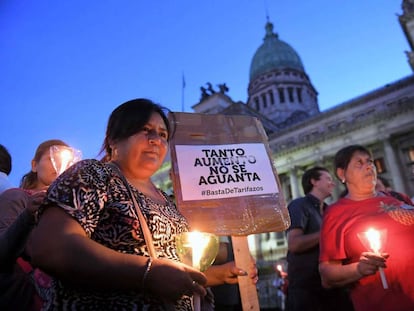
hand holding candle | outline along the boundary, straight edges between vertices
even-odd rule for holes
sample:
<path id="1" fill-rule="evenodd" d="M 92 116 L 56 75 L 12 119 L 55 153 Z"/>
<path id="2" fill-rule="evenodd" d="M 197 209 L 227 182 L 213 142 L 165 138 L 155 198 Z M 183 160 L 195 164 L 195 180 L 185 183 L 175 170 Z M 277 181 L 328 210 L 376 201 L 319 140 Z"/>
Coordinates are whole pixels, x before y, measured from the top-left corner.
<path id="1" fill-rule="evenodd" d="M 358 234 L 359 239 L 360 238 L 364 245 L 369 246 L 367 247 L 375 253 L 375 254 L 380 255 L 386 236 L 386 230 L 378 230 L 371 228 L 370 227 L 367 231 L 362 233 L 363 234 Z M 380 275 L 380 276 L 384 290 L 385 289 L 389 288 L 388 287 L 387 279 L 386 278 L 385 273 L 382 267 L 378 268 Z"/>
<path id="2" fill-rule="evenodd" d="M 205 271 L 214 261 L 219 249 L 219 240 L 217 236 L 209 233 L 195 232 L 185 232 L 176 236 L 176 242 L 178 255 L 183 263 L 190 265 L 201 271 Z M 193 298 L 194 311 L 200 311 L 200 296 L 194 293 Z"/>

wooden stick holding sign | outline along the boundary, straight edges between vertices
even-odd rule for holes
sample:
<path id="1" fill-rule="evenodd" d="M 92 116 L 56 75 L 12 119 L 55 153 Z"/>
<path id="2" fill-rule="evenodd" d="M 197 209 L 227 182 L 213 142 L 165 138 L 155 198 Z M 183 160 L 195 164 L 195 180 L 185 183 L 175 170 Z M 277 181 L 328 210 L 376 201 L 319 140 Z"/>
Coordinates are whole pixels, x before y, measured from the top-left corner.
<path id="1" fill-rule="evenodd" d="M 238 279 L 239 289 L 242 302 L 243 310 L 260 311 L 259 303 L 256 286 L 252 283 L 250 277 L 245 277 L 239 276 Z M 232 240 L 235 262 L 236 266 L 248 272 L 250 269 L 251 263 L 250 250 L 249 252 L 247 237 L 245 236 L 231 236 Z"/>
<path id="2" fill-rule="evenodd" d="M 236 265 L 250 272 L 251 257 L 246 239 L 249 234 L 283 231 L 289 227 L 290 223 L 289 215 L 283 195 L 279 192 L 280 186 L 276 170 L 273 165 L 265 131 L 258 119 L 247 116 L 237 116 L 178 113 L 170 113 L 169 119 L 174 130 L 170 145 L 171 149 L 172 176 L 177 205 L 180 211 L 187 219 L 192 230 L 230 236 L 234 242 Z M 259 310 L 257 291 L 250 278 L 239 277 L 239 286 L 244 310 Z"/>

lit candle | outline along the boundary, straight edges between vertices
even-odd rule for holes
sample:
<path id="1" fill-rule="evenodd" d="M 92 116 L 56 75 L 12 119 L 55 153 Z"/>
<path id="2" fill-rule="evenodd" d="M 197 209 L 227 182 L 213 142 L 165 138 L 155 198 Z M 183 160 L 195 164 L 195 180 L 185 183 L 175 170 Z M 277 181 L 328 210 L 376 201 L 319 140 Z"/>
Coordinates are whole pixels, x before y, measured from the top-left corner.
<path id="1" fill-rule="evenodd" d="M 189 261 L 191 259 L 191 265 L 198 270 L 203 271 L 210 265 L 211 265 L 218 252 L 218 248 L 219 242 L 218 237 L 212 234 L 194 231 L 192 232 L 187 232 L 183 233 L 177 237 L 177 247 L 178 253 L 182 261 L 185 262 Z M 193 297 L 193 307 L 194 311 L 198 311 L 201 309 L 201 305 L 200 296 L 194 292 Z M 191 250 L 191 258 L 187 257 L 189 255 L 187 250 Z"/>
<path id="2" fill-rule="evenodd" d="M 54 145 L 50 147 L 50 156 L 52 164 L 58 176 L 62 173 L 70 166 L 81 159 L 81 152 L 70 147 Z"/>
<path id="3" fill-rule="evenodd" d="M 201 267 L 201 260 L 204 253 L 208 245 L 210 238 L 208 235 L 195 231 L 194 232 L 190 232 L 190 242 L 192 250 L 192 266 L 200 271 Z M 193 297 L 193 303 L 194 311 L 199 311 L 201 306 L 200 296 L 198 294 L 194 294 Z"/>
<path id="4" fill-rule="evenodd" d="M 371 247 L 372 251 L 378 254 L 381 248 L 381 240 L 380 233 L 379 231 L 372 228 L 369 228 L 365 233 L 366 236 L 370 244 L 370 249 Z"/>
<path id="5" fill-rule="evenodd" d="M 61 165 L 59 173 L 58 171 L 58 175 L 59 175 L 69 166 L 73 159 L 73 154 L 70 150 L 66 149 L 62 149 L 60 153 Z"/>
<path id="6" fill-rule="evenodd" d="M 199 232 L 195 231 L 194 232 L 190 232 L 190 237 L 189 241 L 191 246 L 192 252 L 192 266 L 197 269 L 200 270 L 201 266 L 201 259 L 209 240 L 209 238 Z"/>
<path id="7" fill-rule="evenodd" d="M 381 246 L 381 233 L 377 230 L 371 228 L 365 232 L 365 235 L 370 245 L 371 250 L 377 254 L 379 255 L 380 254 Z M 386 278 L 385 273 L 382 267 L 379 267 L 380 279 L 381 277 L 382 284 L 384 289 L 388 289 L 388 284 Z"/>

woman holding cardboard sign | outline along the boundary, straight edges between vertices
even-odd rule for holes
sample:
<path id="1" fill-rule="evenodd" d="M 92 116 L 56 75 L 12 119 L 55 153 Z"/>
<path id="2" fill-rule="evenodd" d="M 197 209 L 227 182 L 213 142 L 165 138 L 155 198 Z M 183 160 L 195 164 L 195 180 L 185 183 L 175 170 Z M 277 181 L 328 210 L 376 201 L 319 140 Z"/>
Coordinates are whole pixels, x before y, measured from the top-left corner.
<path id="1" fill-rule="evenodd" d="M 211 267 L 204 273 L 180 262 L 176 251 L 175 236 L 188 230 L 187 222 L 167 195 L 151 183 L 151 177 L 160 167 L 167 153 L 170 136 L 170 129 L 163 107 L 145 99 L 137 99 L 126 102 L 115 109 L 109 118 L 103 148 L 105 155 L 103 161 L 84 160 L 65 172 L 59 180 L 52 185 L 48 193 L 47 200 L 41 211 L 39 224 L 33 236 L 33 261 L 54 276 L 55 280 L 49 309 L 83 309 L 87 308 L 119 310 L 169 310 L 192 310 L 190 295 L 196 294 L 205 295 L 205 286 L 237 282 L 237 276 L 248 275 L 232 263 Z M 251 279 L 256 280 L 256 270 L 252 268 Z"/>

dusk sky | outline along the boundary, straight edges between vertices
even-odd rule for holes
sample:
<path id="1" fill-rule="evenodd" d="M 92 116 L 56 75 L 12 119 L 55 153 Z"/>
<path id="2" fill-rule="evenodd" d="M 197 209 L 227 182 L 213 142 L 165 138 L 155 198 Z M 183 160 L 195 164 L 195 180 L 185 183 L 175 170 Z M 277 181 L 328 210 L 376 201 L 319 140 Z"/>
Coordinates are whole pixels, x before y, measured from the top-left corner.
<path id="1" fill-rule="evenodd" d="M 83 152 L 83 158 L 96 158 L 101 146 L 109 114 L 118 105 L 133 98 L 147 97 L 175 111 L 181 111 L 183 101 L 185 112 L 192 112 L 192 106 L 200 100 L 200 88 L 210 81 L 217 90 L 217 84 L 225 83 L 230 88 L 228 94 L 233 100 L 246 102 L 251 60 L 258 47 L 262 44 L 265 33 L 266 15 L 274 25 L 274 31 L 300 55 L 306 71 L 318 93 L 319 107 L 323 111 L 412 74 L 405 53 L 410 48 L 398 21 L 398 15 L 402 14 L 401 0 L 296 1 L 270 0 L 212 0 L 208 1 L 186 0 L 163 1 L 115 0 L 91 1 L 69 0 L 48 1 L 40 0 L 12 0 L 0 2 L 0 114 L 2 118 L 0 126 L 0 143 L 8 148 L 13 158 L 12 182 L 17 186 L 22 175 L 30 170 L 30 162 L 39 143 L 52 138 L 61 139 Z M 183 93 L 182 82 L 183 74 L 186 84 Z"/>

